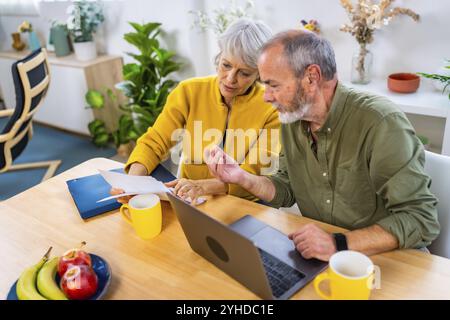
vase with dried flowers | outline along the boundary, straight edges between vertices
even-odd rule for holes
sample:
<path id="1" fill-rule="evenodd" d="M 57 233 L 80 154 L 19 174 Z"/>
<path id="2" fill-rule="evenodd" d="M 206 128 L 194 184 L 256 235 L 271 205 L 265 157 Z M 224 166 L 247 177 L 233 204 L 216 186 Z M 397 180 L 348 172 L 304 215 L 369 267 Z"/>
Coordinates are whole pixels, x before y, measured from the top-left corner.
<path id="1" fill-rule="evenodd" d="M 354 6 L 351 0 L 340 0 L 341 4 L 346 11 L 350 19 L 350 23 L 344 24 L 340 30 L 349 33 L 354 36 L 359 45 L 359 49 L 352 59 L 352 83 L 366 84 L 370 82 L 371 73 L 372 55 L 366 46 L 373 42 L 373 35 L 376 29 L 380 29 L 383 26 L 387 26 L 394 17 L 400 15 L 405 15 L 409 16 L 415 21 L 419 21 L 419 15 L 409 9 L 397 7 L 393 8 L 389 8 L 395 0 L 382 0 L 378 1 L 370 0 L 357 0 L 357 4 Z"/>

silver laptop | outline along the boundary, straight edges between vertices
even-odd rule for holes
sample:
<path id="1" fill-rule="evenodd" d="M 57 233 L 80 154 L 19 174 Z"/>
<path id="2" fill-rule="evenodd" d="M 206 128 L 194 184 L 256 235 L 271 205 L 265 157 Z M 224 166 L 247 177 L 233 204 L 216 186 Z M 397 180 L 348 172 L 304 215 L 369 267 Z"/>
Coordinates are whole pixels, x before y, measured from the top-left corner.
<path id="1" fill-rule="evenodd" d="M 247 215 L 228 226 L 216 220 L 172 194 L 168 193 L 169 199 L 176 214 L 191 248 L 197 253 L 248 288 L 263 299 L 287 299 L 312 280 L 327 267 L 327 263 L 314 259 L 306 260 L 297 252 L 293 243 L 285 234 L 257 219 Z"/>

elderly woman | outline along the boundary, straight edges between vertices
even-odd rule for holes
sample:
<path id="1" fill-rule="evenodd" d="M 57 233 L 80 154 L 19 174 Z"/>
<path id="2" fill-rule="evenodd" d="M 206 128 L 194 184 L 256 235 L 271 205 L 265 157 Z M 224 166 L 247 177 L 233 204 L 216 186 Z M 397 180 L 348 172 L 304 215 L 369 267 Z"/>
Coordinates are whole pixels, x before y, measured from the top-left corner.
<path id="1" fill-rule="evenodd" d="M 179 171 L 179 179 L 166 184 L 170 187 L 174 187 L 177 194 L 183 198 L 191 198 L 194 203 L 199 195 L 217 194 L 226 193 L 252 200 L 256 200 L 250 193 L 236 185 L 228 185 L 212 177 L 203 158 L 203 153 L 209 144 L 220 144 L 227 153 L 240 163 L 243 169 L 258 176 L 265 165 L 250 156 L 250 151 L 263 148 L 266 154 L 275 154 L 279 151 L 274 149 L 270 141 L 270 130 L 279 128 L 278 114 L 274 108 L 263 100 L 264 88 L 258 81 L 257 58 L 259 48 L 272 36 L 271 31 L 265 24 L 247 19 L 240 19 L 229 27 L 219 38 L 220 51 L 216 58 L 217 76 L 189 79 L 181 82 L 169 95 L 165 107 L 153 126 L 137 140 L 137 144 L 127 162 L 125 169 L 130 175 L 146 175 L 152 172 L 176 143 L 173 133 L 185 128 L 183 147 L 183 157 Z M 123 190 L 113 188 L 110 193 L 114 195 L 121 194 Z M 244 137 L 232 134 L 232 132 L 246 132 Z M 268 138 L 262 136 L 262 129 L 269 131 Z M 127 202 L 130 197 L 120 197 L 119 202 Z M 236 150 L 236 138 L 241 146 Z M 263 139 L 268 146 L 260 146 Z"/>

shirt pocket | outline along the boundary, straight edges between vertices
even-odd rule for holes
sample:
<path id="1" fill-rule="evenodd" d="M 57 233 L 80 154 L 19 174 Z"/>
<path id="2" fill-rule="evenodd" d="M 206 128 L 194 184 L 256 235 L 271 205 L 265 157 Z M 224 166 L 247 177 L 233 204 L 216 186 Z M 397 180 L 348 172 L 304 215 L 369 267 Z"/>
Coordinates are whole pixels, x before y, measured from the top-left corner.
<path id="1" fill-rule="evenodd" d="M 366 173 L 363 169 L 343 168 L 337 167 L 336 173 L 335 203 L 339 204 L 337 208 L 339 213 L 342 217 L 338 217 L 336 218 L 350 227 L 356 227 L 365 221 L 369 220 L 376 210 L 377 204 L 376 194 L 371 185 Z"/>

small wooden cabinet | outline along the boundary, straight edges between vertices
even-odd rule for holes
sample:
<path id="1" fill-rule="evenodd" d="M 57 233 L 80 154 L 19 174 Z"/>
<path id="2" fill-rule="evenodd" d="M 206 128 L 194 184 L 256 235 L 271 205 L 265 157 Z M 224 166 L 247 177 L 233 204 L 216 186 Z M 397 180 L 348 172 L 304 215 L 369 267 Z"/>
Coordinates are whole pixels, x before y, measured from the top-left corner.
<path id="1" fill-rule="evenodd" d="M 35 117 L 36 121 L 69 131 L 84 134 L 89 134 L 88 123 L 95 118 L 105 121 L 107 128 L 111 130 L 116 128 L 120 112 L 117 103 L 112 103 L 109 98 L 105 97 L 105 107 L 101 110 L 94 110 L 86 108 L 85 95 L 88 89 L 95 89 L 105 93 L 106 88 L 114 89 L 114 85 L 122 80 L 122 72 L 123 60 L 121 56 L 102 55 L 91 61 L 78 61 L 74 55 L 63 57 L 56 57 L 53 53 L 49 53 L 49 59 L 51 82 L 46 98 Z M 14 62 L 25 57 L 30 52 L 0 52 L 0 86 L 7 108 L 15 108 L 15 91 L 11 71 L 11 67 Z"/>

